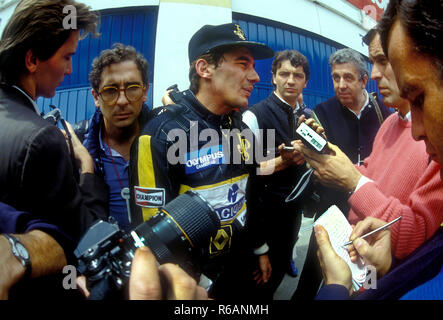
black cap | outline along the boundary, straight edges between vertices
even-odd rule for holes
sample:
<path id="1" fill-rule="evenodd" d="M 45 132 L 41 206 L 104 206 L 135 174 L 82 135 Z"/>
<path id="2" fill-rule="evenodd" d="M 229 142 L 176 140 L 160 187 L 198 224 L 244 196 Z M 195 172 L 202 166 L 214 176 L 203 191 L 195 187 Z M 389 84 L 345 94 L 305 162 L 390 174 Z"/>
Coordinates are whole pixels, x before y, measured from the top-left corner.
<path id="1" fill-rule="evenodd" d="M 191 63 L 203 54 L 209 53 L 213 49 L 225 46 L 241 45 L 249 49 L 254 59 L 257 60 L 270 58 L 274 56 L 274 51 L 265 44 L 251 41 L 248 41 L 243 31 L 238 24 L 232 23 L 217 25 L 205 25 L 194 34 L 189 42 L 188 49 L 189 62 Z"/>

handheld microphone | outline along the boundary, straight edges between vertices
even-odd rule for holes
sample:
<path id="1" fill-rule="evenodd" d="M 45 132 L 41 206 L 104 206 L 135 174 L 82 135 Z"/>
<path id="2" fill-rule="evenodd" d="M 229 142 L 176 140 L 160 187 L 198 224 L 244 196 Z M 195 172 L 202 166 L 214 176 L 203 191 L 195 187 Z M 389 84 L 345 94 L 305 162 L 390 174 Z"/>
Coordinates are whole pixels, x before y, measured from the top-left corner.
<path id="1" fill-rule="evenodd" d="M 296 132 L 301 139 L 304 145 L 313 150 L 318 153 L 325 154 L 331 153 L 327 143 L 327 140 L 324 138 L 303 122 L 302 122 L 296 130 Z"/>
<path id="2" fill-rule="evenodd" d="M 44 119 L 50 122 L 51 124 L 56 125 L 61 118 L 61 110 L 58 108 L 54 108 L 54 109 L 44 115 L 43 118 Z"/>

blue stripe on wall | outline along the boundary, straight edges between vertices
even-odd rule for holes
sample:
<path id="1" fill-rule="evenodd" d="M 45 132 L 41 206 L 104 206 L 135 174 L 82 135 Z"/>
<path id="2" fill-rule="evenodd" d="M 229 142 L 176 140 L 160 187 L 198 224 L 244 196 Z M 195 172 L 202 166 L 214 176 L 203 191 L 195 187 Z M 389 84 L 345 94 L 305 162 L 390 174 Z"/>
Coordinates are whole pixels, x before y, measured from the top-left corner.
<path id="1" fill-rule="evenodd" d="M 335 95 L 331 77 L 331 69 L 328 62 L 329 56 L 337 50 L 343 48 L 343 46 L 330 40 L 306 31 L 284 24 L 270 20 L 237 13 L 233 13 L 233 22 L 238 23 L 243 30 L 250 41 L 256 41 L 265 43 L 275 51 L 279 51 L 287 49 L 299 51 L 307 57 L 310 67 L 311 76 L 307 86 L 303 91 L 304 101 L 308 107 L 313 108 L 321 102 Z M 260 77 L 260 82 L 256 84 L 253 92 L 249 101 L 251 105 L 255 104 L 268 96 L 273 90 L 271 70 L 272 59 L 256 60 L 256 70 Z M 377 91 L 376 82 L 371 80 L 367 86 L 367 91 Z M 368 60 L 367 65 L 369 72 L 372 66 Z"/>

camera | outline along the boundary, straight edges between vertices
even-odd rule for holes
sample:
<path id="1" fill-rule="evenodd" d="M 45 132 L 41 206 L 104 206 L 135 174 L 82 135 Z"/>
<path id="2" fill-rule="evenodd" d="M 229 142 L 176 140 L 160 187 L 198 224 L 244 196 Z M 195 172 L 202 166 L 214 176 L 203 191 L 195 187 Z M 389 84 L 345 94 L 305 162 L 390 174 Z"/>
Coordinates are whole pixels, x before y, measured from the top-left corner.
<path id="1" fill-rule="evenodd" d="M 50 112 L 46 113 L 43 117 L 43 119 L 47 120 L 49 122 L 54 125 L 57 125 L 60 120 L 62 117 L 61 111 L 59 108 L 55 108 L 55 106 Z M 51 107 L 53 107 L 52 105 Z"/>
<path id="2" fill-rule="evenodd" d="M 155 215 L 131 231 L 127 233 L 119 229 L 118 225 L 100 220 L 91 226 L 80 241 L 74 253 L 78 261 L 78 271 L 87 277 L 87 288 L 91 293 L 90 299 L 105 299 L 112 295 L 112 291 L 122 291 L 129 279 L 132 261 L 136 249 L 142 246 L 148 246 L 151 250 L 160 264 L 169 262 L 178 264 L 194 278 L 199 277 L 199 271 L 210 243 L 210 238 L 215 235 L 220 226 L 219 218 L 209 203 L 194 191 L 187 191 L 159 209 Z M 93 292 L 96 287 L 98 293 Z"/>
<path id="3" fill-rule="evenodd" d="M 169 96 L 174 103 L 177 104 L 179 103 L 182 98 L 183 93 L 179 91 L 178 86 L 179 85 L 175 84 L 166 89 L 168 92 L 168 90 L 172 90 L 173 91 L 169 92 Z"/>
<path id="4" fill-rule="evenodd" d="M 62 116 L 61 110 L 55 106 L 53 105 L 49 105 L 49 106 L 52 110 L 41 117 L 53 125 L 57 126 L 59 122 L 60 122 L 62 126 L 66 133 L 67 142 L 69 147 L 70 153 L 71 162 L 73 166 L 73 174 L 77 182 L 78 180 L 79 182 L 79 172 L 77 168 L 75 157 L 73 150 L 72 138 L 67 126 L 66 122 Z"/>
<path id="5" fill-rule="evenodd" d="M 306 146 L 312 150 L 316 151 L 318 153 L 326 154 L 331 153 L 327 143 L 327 140 L 316 132 L 310 127 L 303 122 L 296 128 L 296 132 L 301 139 L 305 146 Z"/>

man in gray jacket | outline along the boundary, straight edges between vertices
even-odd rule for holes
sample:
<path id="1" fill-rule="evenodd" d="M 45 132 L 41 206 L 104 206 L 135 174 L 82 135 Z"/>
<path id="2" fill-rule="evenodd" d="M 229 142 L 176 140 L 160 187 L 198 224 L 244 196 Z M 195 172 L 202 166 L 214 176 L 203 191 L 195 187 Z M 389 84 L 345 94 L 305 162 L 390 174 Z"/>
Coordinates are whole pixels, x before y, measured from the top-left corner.
<path id="1" fill-rule="evenodd" d="M 81 174 L 79 183 L 75 180 L 74 168 L 64 135 L 57 127 L 42 119 L 35 101 L 39 96 L 52 97 L 65 76 L 72 73 L 72 57 L 75 53 L 82 29 L 84 34 L 96 32 L 97 18 L 86 5 L 70 0 L 53 1 L 45 0 L 23 0 L 17 6 L 3 32 L 0 45 L 0 131 L 0 201 L 28 214 L 21 217 L 13 227 L 0 236 L 0 298 L 8 298 L 14 284 L 19 283 L 13 290 L 19 297 L 45 298 L 57 291 L 56 286 L 41 282 L 41 277 L 55 274 L 73 259 L 72 252 L 81 234 L 95 219 L 106 216 L 106 196 L 104 185 L 94 175 L 92 158 L 74 135 L 72 139 L 73 152 L 80 165 Z M 65 7 L 75 8 L 77 29 L 67 29 Z M 62 281 L 56 281 L 57 286 L 62 290 Z M 31 224 L 36 227 L 31 230 L 26 228 Z M 13 216 L 3 218 L 8 222 Z"/>

